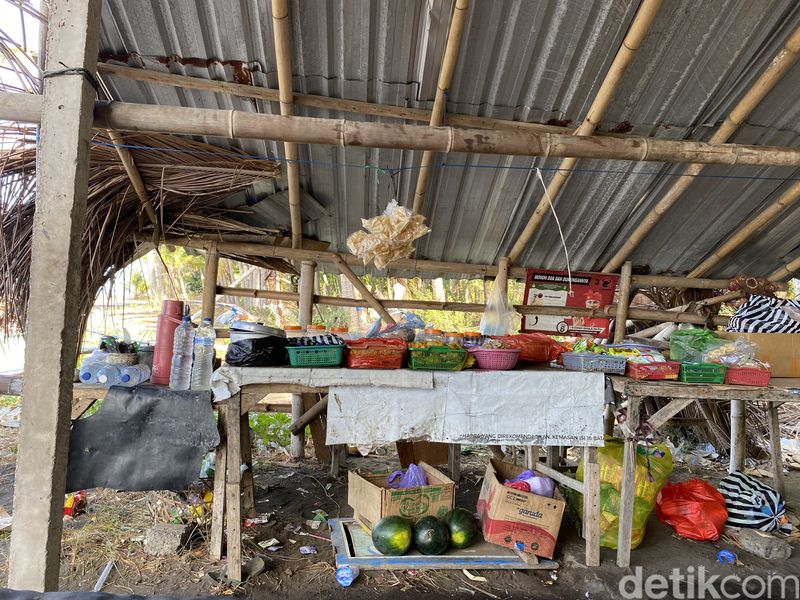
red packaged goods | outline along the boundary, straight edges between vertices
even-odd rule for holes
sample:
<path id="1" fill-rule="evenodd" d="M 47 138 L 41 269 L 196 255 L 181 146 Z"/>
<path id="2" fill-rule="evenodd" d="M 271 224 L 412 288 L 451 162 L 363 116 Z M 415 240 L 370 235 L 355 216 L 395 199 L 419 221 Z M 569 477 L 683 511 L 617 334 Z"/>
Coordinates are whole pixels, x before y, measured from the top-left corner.
<path id="1" fill-rule="evenodd" d="M 768 387 L 771 377 L 771 371 L 752 368 L 730 368 L 726 371 L 725 380 L 725 384 L 732 385 L 739 385 L 759 387 Z"/>
<path id="2" fill-rule="evenodd" d="M 546 334 L 538 333 L 522 333 L 511 335 L 493 337 L 504 342 L 505 348 L 522 350 L 518 360 L 529 362 L 548 362 L 556 359 L 565 350 L 563 346 Z"/>
<path id="3" fill-rule="evenodd" d="M 661 521 L 674 529 L 679 536 L 700 541 L 715 541 L 719 539 L 729 515 L 722 494 L 703 480 L 695 479 L 673 484 L 668 484 L 660 491 L 656 501 L 656 514 Z"/>
<path id="4" fill-rule="evenodd" d="M 402 367 L 407 348 L 406 342 L 398 338 L 381 338 L 377 339 L 367 338 L 362 338 L 358 340 L 346 341 L 347 349 L 347 367 L 359 369 L 398 369 Z"/>
<path id="5" fill-rule="evenodd" d="M 638 363 L 628 361 L 626 375 L 631 378 L 641 380 L 677 380 L 679 375 L 681 362 Z"/>

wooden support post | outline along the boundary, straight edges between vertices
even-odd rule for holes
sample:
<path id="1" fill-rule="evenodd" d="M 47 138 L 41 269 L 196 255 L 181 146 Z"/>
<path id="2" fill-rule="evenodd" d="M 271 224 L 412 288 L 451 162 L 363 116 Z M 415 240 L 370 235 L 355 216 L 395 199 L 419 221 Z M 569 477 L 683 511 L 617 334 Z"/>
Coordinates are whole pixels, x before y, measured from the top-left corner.
<path id="1" fill-rule="evenodd" d="M 639 424 L 639 414 L 641 398 L 633 395 L 628 395 L 627 416 L 624 426 L 628 430 L 625 436 L 623 461 L 622 470 L 622 480 L 620 494 L 619 522 L 617 560 L 617 566 L 627 568 L 630 564 L 635 486 L 637 442 L 634 436 Z"/>
<path id="2" fill-rule="evenodd" d="M 234 581 L 241 581 L 242 570 L 241 539 L 241 418 L 241 394 L 235 394 L 226 402 L 227 454 L 225 495 L 227 530 L 227 577 Z"/>
<path id="3" fill-rule="evenodd" d="M 604 435 L 607 436 L 613 435 L 615 422 L 615 416 L 613 410 L 610 405 L 606 405 L 604 411 Z"/>
<path id="4" fill-rule="evenodd" d="M 460 479 L 461 459 L 461 444 L 448 444 L 448 466 L 451 478 L 457 485 Z"/>
<path id="5" fill-rule="evenodd" d="M 305 327 L 312 323 L 312 317 L 314 293 L 314 285 L 316 262 L 305 260 L 300 264 L 300 275 L 298 295 L 299 303 L 298 319 L 301 326 Z M 290 456 L 297 459 L 304 458 L 305 438 L 304 428 L 291 436 Z M 292 421 L 297 422 L 305 411 L 302 395 L 298 394 L 292 394 Z"/>
<path id="6" fill-rule="evenodd" d="M 292 433 L 290 443 L 290 457 L 297 459 L 301 459 L 305 457 L 305 428 L 300 428 L 297 433 Z M 291 414 L 292 422 L 297 422 L 302 416 L 304 412 L 304 406 L 302 394 L 291 394 Z"/>
<path id="7" fill-rule="evenodd" d="M 242 464 L 248 467 L 241 475 L 242 497 L 242 511 L 245 518 L 253 518 L 256 516 L 255 503 L 255 491 L 252 456 L 252 442 L 250 434 L 249 413 L 245 411 L 240 417 L 241 421 L 240 429 L 241 433 L 241 456 Z"/>
<path id="8" fill-rule="evenodd" d="M 613 339 L 614 343 L 623 343 L 626 333 L 626 328 L 628 309 L 630 302 L 631 279 L 632 273 L 632 261 L 627 261 L 622 268 L 619 286 L 619 297 L 618 297 Z"/>
<path id="9" fill-rule="evenodd" d="M 745 430 L 746 404 L 746 400 L 731 400 L 730 405 L 730 435 L 731 443 L 729 467 L 729 472 L 738 471 L 742 471 L 744 467 L 746 452 L 746 435 Z"/>
<path id="10" fill-rule="evenodd" d="M 95 91 L 90 82 L 95 69 L 99 38 L 101 4 L 99 0 L 76 2 L 53 0 L 49 5 L 51 27 L 47 31 L 45 69 L 57 74 L 44 80 L 38 153 L 37 194 L 33 224 L 25 361 L 25 383 L 19 432 L 14 497 L 13 524 L 9 557 L 8 587 L 19 590 L 54 591 L 58 589 L 60 548 L 70 429 L 70 414 L 73 395 L 73 379 L 78 347 L 78 317 L 82 267 L 82 236 L 85 222 L 89 160 L 88 142 L 91 132 Z M 88 74 L 64 73 L 64 64 L 76 69 L 85 68 Z"/>
<path id="11" fill-rule="evenodd" d="M 773 488 L 785 499 L 786 499 L 782 455 L 780 425 L 778 409 L 779 403 L 767 402 L 767 412 L 769 429 L 771 457 L 771 465 L 773 477 Z"/>
<path id="12" fill-rule="evenodd" d="M 215 314 L 215 306 L 216 302 L 219 255 L 217 250 L 216 243 L 212 243 L 208 247 L 205 259 L 205 263 L 203 283 L 201 318 L 210 318 L 213 322 Z"/>
<path id="13" fill-rule="evenodd" d="M 494 460 L 505 461 L 505 455 L 502 449 L 502 445 L 489 445 L 489 448 L 492 453 Z"/>
<path id="14" fill-rule="evenodd" d="M 298 433 L 326 411 L 329 399 L 326 393 L 321 400 L 317 401 L 315 394 L 302 394 L 305 396 L 304 401 L 304 412 L 298 420 L 293 420 L 290 426 L 290 432 L 294 434 Z"/>
<path id="15" fill-rule="evenodd" d="M 342 274 L 352 283 L 354 287 L 361 295 L 364 300 L 379 314 L 386 324 L 392 325 L 396 323 L 395 319 L 390 315 L 383 305 L 371 292 L 356 274 L 350 268 L 344 260 L 337 254 L 334 260 Z"/>
<path id="16" fill-rule="evenodd" d="M 216 450 L 215 461 L 214 482 L 210 547 L 210 555 L 212 560 L 220 560 L 223 556 L 225 513 L 227 450 L 227 428 L 226 423 L 227 411 L 224 405 L 219 405 L 217 426 L 220 438 L 220 442 Z"/>
<path id="17" fill-rule="evenodd" d="M 154 235 L 156 239 L 160 237 L 160 228 L 157 215 L 154 207 L 147 194 L 147 191 L 139 170 L 129 149 L 126 147 L 124 137 L 119 132 L 109 129 L 107 132 L 110 140 L 115 146 L 119 157 L 135 191 L 149 219 L 156 229 Z"/>
<path id="18" fill-rule="evenodd" d="M 539 459 L 540 447 L 535 445 L 530 445 L 525 447 L 525 469 L 535 470 L 539 465 Z"/>
<path id="19" fill-rule="evenodd" d="M 559 466 L 560 458 L 560 446 L 548 446 L 546 450 L 547 452 L 546 461 L 546 465 L 551 468 L 555 469 Z"/>
<path id="20" fill-rule="evenodd" d="M 313 441 L 316 458 L 323 464 L 329 464 L 331 457 L 330 449 L 326 444 L 326 430 L 323 421 L 324 412 L 327 405 L 328 396 L 326 394 L 322 400 L 317 401 L 317 394 L 302 394 L 304 413 L 301 420 L 308 418 L 308 423 L 310 428 Z M 313 410 L 317 414 L 312 418 L 307 417 Z M 299 426 L 304 428 L 306 424 Z"/>
<path id="21" fill-rule="evenodd" d="M 657 430 L 665 424 L 682 410 L 695 402 L 695 399 L 676 399 L 671 401 L 665 406 L 650 415 L 648 421 L 653 430 Z"/>
<path id="22" fill-rule="evenodd" d="M 598 449 L 594 447 L 584 447 L 584 484 L 583 507 L 583 536 L 585 540 L 586 556 L 586 566 L 600 566 L 600 469 L 598 461 Z"/>

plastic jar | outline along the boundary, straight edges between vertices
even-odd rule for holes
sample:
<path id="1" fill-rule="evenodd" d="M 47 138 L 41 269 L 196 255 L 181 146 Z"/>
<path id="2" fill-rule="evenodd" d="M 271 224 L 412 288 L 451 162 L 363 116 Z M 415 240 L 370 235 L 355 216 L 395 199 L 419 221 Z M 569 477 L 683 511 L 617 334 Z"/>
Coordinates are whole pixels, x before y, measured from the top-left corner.
<path id="1" fill-rule="evenodd" d="M 306 333 L 308 336 L 319 335 L 323 335 L 327 332 L 327 328 L 325 325 L 315 324 L 309 324 L 306 328 Z"/>
<path id="2" fill-rule="evenodd" d="M 453 332 L 449 332 L 444 335 L 444 340 L 446 344 L 456 344 L 463 347 L 464 345 L 464 335 L 461 333 Z"/>
<path id="3" fill-rule="evenodd" d="M 353 339 L 350 334 L 348 327 L 330 327 L 330 333 L 334 334 L 343 340 L 348 340 Z"/>
<path id="4" fill-rule="evenodd" d="M 298 325 L 287 325 L 283 328 L 287 339 L 303 337 L 306 335 L 306 331 L 302 326 Z"/>
<path id="5" fill-rule="evenodd" d="M 441 330 L 437 329 L 424 329 L 422 335 L 415 338 L 419 341 L 438 342 L 444 344 L 444 337 Z"/>
<path id="6" fill-rule="evenodd" d="M 464 335 L 464 340 L 463 345 L 466 347 L 473 347 L 480 346 L 482 342 L 483 336 L 478 332 L 465 332 Z"/>

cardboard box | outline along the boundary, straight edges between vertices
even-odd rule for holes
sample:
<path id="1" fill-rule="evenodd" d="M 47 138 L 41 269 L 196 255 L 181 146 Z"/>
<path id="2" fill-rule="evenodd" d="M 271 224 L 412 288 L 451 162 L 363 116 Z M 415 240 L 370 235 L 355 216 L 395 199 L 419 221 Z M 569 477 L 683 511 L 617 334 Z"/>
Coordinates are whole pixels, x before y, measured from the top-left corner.
<path id="1" fill-rule="evenodd" d="M 800 377 L 800 334 L 770 333 L 752 333 L 720 332 L 719 335 L 724 338 L 734 340 L 738 338 L 744 338 L 758 346 L 757 358 L 770 364 L 772 377 Z"/>
<path id="2" fill-rule="evenodd" d="M 520 491 L 503 486 L 503 482 L 517 476 L 525 468 L 492 459 L 487 467 L 477 507 L 482 526 L 483 534 L 486 541 L 502 546 L 516 549 L 542 557 L 552 558 L 566 503 L 556 487 L 555 498 L 550 498 Z"/>
<path id="3" fill-rule="evenodd" d="M 389 473 L 373 475 L 363 475 L 353 471 L 349 472 L 348 491 L 348 503 L 353 509 L 355 518 L 370 530 L 381 518 L 392 515 L 399 515 L 414 521 L 424 516 L 430 515 L 439 517 L 443 516 L 454 507 L 455 493 L 455 483 L 438 470 L 421 461 L 418 466 L 423 470 L 428 480 L 429 485 L 415 488 L 401 489 L 390 489 L 385 485 Z"/>
<path id="4" fill-rule="evenodd" d="M 424 462 L 430 465 L 442 465 L 448 463 L 449 453 L 448 454 L 449 444 L 445 443 L 422 441 L 397 441 L 396 446 L 399 460 L 402 468 L 405 469 L 411 464 L 418 464 Z"/>

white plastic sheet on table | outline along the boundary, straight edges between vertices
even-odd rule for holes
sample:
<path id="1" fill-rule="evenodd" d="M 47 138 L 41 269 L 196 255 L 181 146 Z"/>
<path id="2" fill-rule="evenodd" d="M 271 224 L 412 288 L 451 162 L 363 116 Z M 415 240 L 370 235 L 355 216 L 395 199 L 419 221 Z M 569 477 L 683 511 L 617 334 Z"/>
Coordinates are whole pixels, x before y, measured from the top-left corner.
<path id="1" fill-rule="evenodd" d="M 401 389 L 397 387 L 330 386 L 327 419 L 327 444 L 351 444 L 366 448 L 408 439 L 467 444 L 497 444 L 591 446 L 603 446 L 604 374 L 564 371 L 523 370 L 519 371 L 488 371 L 434 372 L 432 389 Z"/>

